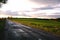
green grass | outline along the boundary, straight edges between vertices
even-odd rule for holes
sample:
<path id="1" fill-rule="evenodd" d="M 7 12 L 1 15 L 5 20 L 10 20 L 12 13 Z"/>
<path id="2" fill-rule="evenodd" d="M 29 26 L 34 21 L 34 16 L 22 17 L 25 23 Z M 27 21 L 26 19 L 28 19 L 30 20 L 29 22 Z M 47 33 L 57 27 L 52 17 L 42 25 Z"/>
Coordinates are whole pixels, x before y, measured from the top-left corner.
<path id="1" fill-rule="evenodd" d="M 4 31 L 5 23 L 5 19 L 0 19 L 0 40 L 4 40 L 4 33 L 5 29 Z"/>
<path id="2" fill-rule="evenodd" d="M 0 19 L 0 30 L 4 28 L 5 23 L 5 19 Z"/>
<path id="3" fill-rule="evenodd" d="M 27 26 L 29 26 L 33 28 L 40 29 L 38 30 L 43 30 L 54 34 L 57 35 L 59 35 L 60 37 L 60 21 L 56 20 L 44 19 L 46 20 L 42 19 L 30 18 L 22 18 L 18 19 L 20 18 L 16 18 L 14 19 L 10 19 L 13 21 L 23 24 Z"/>

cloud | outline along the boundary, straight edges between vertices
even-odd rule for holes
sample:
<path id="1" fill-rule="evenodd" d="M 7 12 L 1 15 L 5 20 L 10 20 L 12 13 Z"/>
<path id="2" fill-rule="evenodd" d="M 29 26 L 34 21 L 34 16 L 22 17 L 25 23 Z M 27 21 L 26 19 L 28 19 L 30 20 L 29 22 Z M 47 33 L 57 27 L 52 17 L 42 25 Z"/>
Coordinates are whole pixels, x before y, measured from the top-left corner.
<path id="1" fill-rule="evenodd" d="M 43 7 L 35 8 L 31 8 L 35 11 L 44 10 L 60 10 L 60 4 L 56 5 L 48 6 L 50 5 Z"/>
<path id="2" fill-rule="evenodd" d="M 18 12 L 12 12 L 8 10 L 9 11 L 0 11 L 1 16 L 2 15 L 6 15 L 17 16 L 19 15 Z"/>
<path id="3" fill-rule="evenodd" d="M 22 12 L 19 12 L 15 11 L 17 12 L 13 12 L 9 10 L 7 11 L 0 11 L 0 15 L 5 15 L 16 16 L 24 16 L 31 17 L 24 12 L 26 11 Z"/>
<path id="4" fill-rule="evenodd" d="M 60 18 L 60 15 L 49 15 L 46 17 L 55 18 Z"/>
<path id="5" fill-rule="evenodd" d="M 31 17 L 24 12 L 25 11 L 21 12 L 16 12 L 18 11 L 14 12 L 10 11 L 6 11 L 5 15 L 6 13 L 6 15 L 17 16 L 26 16 Z"/>
<path id="6" fill-rule="evenodd" d="M 31 1 L 41 4 L 48 4 L 49 5 L 60 4 L 60 0 L 31 0 Z"/>
<path id="7" fill-rule="evenodd" d="M 11 16 L 28 16 L 31 17 L 32 16 L 32 17 L 60 17 L 60 0 L 30 0 L 30 1 L 29 0 L 15 0 L 15 1 L 14 0 L 8 0 L 7 4 L 3 5 L 3 7 L 0 10 L 2 10 L 2 11 L 6 11 L 6 12 L 0 12 L 0 14 L 12 15 Z M 19 12 L 21 12 L 19 13 Z M 22 13 L 20 14 L 20 13 Z M 13 3 L 14 2 L 14 3 Z"/>
<path id="8" fill-rule="evenodd" d="M 60 13 L 58 11 L 57 13 L 47 14 L 48 13 L 43 13 L 33 14 L 32 17 L 37 17 L 35 18 L 42 17 L 46 18 L 44 17 L 49 18 L 60 18 Z"/>
<path id="9" fill-rule="evenodd" d="M 49 13 L 49 15 L 60 15 L 60 12 L 56 12 L 54 13 Z"/>
<path id="10" fill-rule="evenodd" d="M 54 9 L 54 7 L 51 7 L 47 6 L 49 7 L 45 7 L 37 8 L 33 8 L 35 11 L 40 10 L 47 10 Z"/>
<path id="11" fill-rule="evenodd" d="M 18 12 L 16 12 L 6 11 L 6 13 L 4 14 L 14 16 L 18 16 Z"/>

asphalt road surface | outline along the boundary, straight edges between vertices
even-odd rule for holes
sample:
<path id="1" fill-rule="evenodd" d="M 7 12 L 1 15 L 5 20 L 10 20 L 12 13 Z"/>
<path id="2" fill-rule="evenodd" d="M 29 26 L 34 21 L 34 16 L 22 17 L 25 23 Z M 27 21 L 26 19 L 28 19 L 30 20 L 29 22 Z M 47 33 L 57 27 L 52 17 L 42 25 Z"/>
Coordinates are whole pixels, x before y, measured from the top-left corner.
<path id="1" fill-rule="evenodd" d="M 54 36 L 50 34 L 49 34 L 46 32 L 40 30 L 34 29 L 30 27 L 20 24 L 18 24 L 7 19 L 6 21 L 5 34 L 5 40 L 60 40 L 60 38 Z"/>

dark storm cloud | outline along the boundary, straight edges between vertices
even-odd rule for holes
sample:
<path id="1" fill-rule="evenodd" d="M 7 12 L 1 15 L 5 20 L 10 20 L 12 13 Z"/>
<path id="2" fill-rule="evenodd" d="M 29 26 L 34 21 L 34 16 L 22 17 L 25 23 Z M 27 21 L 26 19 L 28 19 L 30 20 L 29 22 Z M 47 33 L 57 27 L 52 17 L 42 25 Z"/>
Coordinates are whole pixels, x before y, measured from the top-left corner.
<path id="1" fill-rule="evenodd" d="M 60 0 L 31 0 L 31 1 L 42 4 L 48 4 L 52 5 L 55 4 L 59 4 L 60 2 Z"/>

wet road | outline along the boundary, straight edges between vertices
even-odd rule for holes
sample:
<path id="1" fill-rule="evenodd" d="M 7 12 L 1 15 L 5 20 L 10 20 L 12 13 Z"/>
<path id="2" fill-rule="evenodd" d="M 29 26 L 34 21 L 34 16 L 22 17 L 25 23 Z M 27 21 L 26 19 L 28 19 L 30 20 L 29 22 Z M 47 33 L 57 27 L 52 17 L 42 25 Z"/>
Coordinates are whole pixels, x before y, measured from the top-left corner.
<path id="1" fill-rule="evenodd" d="M 5 40 L 60 40 L 52 35 L 48 34 L 45 32 L 43 32 L 39 30 L 28 27 L 21 24 L 18 24 L 13 22 L 9 20 L 6 20 L 5 35 Z"/>

